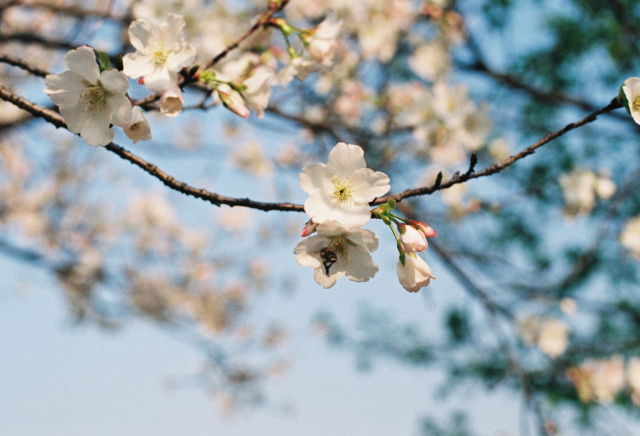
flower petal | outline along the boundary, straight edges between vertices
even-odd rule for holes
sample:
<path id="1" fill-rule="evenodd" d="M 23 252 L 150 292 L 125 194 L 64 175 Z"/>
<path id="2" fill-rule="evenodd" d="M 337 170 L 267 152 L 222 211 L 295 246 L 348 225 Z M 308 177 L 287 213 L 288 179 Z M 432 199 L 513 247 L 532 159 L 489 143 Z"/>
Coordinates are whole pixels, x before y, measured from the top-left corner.
<path id="1" fill-rule="evenodd" d="M 131 24 L 129 28 L 129 38 L 132 45 L 136 50 L 142 53 L 146 54 L 147 50 L 150 46 L 149 41 L 151 37 L 152 30 L 152 25 L 143 19 L 138 19 Z"/>
<path id="2" fill-rule="evenodd" d="M 358 282 L 364 282 L 375 276 L 378 271 L 378 265 L 374 263 L 368 250 L 359 245 L 349 249 L 348 254 L 348 259 L 346 263 L 346 275 L 348 279 Z"/>
<path id="3" fill-rule="evenodd" d="M 93 49 L 87 46 L 83 46 L 68 52 L 65 56 L 63 61 L 66 68 L 79 74 L 89 81 L 91 83 L 96 83 L 99 76 L 99 68 L 97 64 L 95 54 Z"/>
<path id="4" fill-rule="evenodd" d="M 327 166 L 328 170 L 331 175 L 341 175 L 350 177 L 358 170 L 366 167 L 363 149 L 357 145 L 340 142 L 332 150 L 329 155 Z"/>
<path id="5" fill-rule="evenodd" d="M 332 185 L 327 172 L 327 164 L 318 163 L 316 164 L 307 165 L 303 168 L 299 178 L 302 189 L 309 194 L 313 194 L 316 190 L 326 190 L 327 186 Z"/>
<path id="6" fill-rule="evenodd" d="M 171 53 L 169 55 L 166 62 L 166 66 L 170 71 L 179 72 L 183 68 L 190 66 L 194 62 L 196 55 L 196 50 L 191 44 L 187 44 L 179 50 Z"/>
<path id="7" fill-rule="evenodd" d="M 135 79 L 151 74 L 155 68 L 155 64 L 152 58 L 139 52 L 134 53 L 129 53 L 123 57 L 124 72 L 129 78 Z"/>
<path id="8" fill-rule="evenodd" d="M 368 203 L 374 199 L 374 198 L 383 196 L 390 190 L 389 177 L 384 173 L 371 170 L 372 169 L 363 168 L 354 172 L 352 179 L 354 183 L 353 187 L 354 191 L 353 198 L 355 202 L 364 203 Z"/>

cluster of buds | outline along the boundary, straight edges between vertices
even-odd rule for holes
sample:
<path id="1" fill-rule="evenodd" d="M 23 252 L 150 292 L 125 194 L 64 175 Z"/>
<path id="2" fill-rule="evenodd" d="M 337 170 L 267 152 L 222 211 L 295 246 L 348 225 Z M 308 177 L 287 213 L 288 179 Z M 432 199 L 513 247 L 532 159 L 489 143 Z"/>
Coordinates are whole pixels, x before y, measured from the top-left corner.
<path id="1" fill-rule="evenodd" d="M 415 292 L 429 284 L 431 279 L 436 279 L 429 265 L 415 253 L 425 251 L 428 247 L 427 238 L 436 236 L 436 231 L 424 222 L 404 218 L 391 212 L 396 206 L 394 199 L 390 200 L 373 210 L 374 216 L 381 219 L 391 230 L 396 240 L 399 258 L 396 268 L 400 283 L 408 292 Z"/>

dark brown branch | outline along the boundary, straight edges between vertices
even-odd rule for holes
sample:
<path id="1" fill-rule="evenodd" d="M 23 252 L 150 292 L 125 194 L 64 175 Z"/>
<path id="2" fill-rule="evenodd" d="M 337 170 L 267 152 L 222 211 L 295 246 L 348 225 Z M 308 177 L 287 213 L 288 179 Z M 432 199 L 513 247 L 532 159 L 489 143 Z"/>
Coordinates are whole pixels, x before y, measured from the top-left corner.
<path id="1" fill-rule="evenodd" d="M 85 9 L 77 6 L 69 5 L 57 5 L 49 0 L 45 1 L 32 1 L 26 2 L 14 1 L 5 6 L 6 7 L 10 6 L 37 9 L 44 9 L 53 12 L 81 19 L 93 17 L 121 22 L 125 21 L 129 17 L 123 16 L 114 16 L 109 10 Z"/>
<path id="2" fill-rule="evenodd" d="M 598 116 L 621 107 L 620 103 L 614 98 L 608 105 L 590 114 L 584 118 L 576 122 L 568 124 L 563 128 L 555 132 L 549 133 L 543 138 L 515 155 L 511 156 L 500 163 L 492 165 L 481 171 L 475 172 L 467 172 L 461 175 L 459 174 L 455 175 L 448 180 L 438 184 L 437 181 L 431 186 L 412 189 L 408 189 L 400 193 L 383 197 L 376 200 L 373 204 L 381 204 L 391 199 L 398 201 L 407 198 L 431 194 L 436 191 L 449 188 L 454 185 L 462 183 L 472 179 L 488 176 L 502 171 L 521 159 L 532 154 L 539 148 L 570 131 L 592 122 L 596 120 Z"/>
<path id="3" fill-rule="evenodd" d="M 37 67 L 31 65 L 18 58 L 5 54 L 0 53 L 0 63 L 4 63 L 15 66 L 31 73 L 37 76 L 44 77 L 49 73 L 46 71 Z"/>
<path id="4" fill-rule="evenodd" d="M 11 34 L 0 34 L 0 42 L 18 42 L 28 44 L 36 44 L 47 48 L 69 50 L 77 48 L 79 46 L 63 41 L 49 40 L 41 36 L 30 33 L 15 33 Z"/>
<path id="5" fill-rule="evenodd" d="M 243 42 L 247 39 L 259 29 L 265 25 L 273 16 L 284 8 L 288 4 L 289 0 L 281 0 L 279 1 L 271 0 L 267 12 L 263 13 L 254 25 L 250 28 L 233 43 L 225 48 L 223 51 L 210 60 L 198 70 L 203 71 L 214 66 L 221 60 L 228 55 L 228 53 L 234 50 Z"/>
<path id="6" fill-rule="evenodd" d="M 274 210 L 296 212 L 304 212 L 303 205 L 288 203 L 274 203 L 254 201 L 248 198 L 235 198 L 223 196 L 201 188 L 196 188 L 176 179 L 153 164 L 141 158 L 133 153 L 114 143 L 109 143 L 105 148 L 140 168 L 157 179 L 170 188 L 182 193 L 207 201 L 215 205 L 242 206 L 265 211 Z M 50 111 L 12 93 L 0 85 L 0 99 L 10 102 L 36 116 L 44 119 L 55 126 L 61 128 L 67 128 L 61 115 Z"/>

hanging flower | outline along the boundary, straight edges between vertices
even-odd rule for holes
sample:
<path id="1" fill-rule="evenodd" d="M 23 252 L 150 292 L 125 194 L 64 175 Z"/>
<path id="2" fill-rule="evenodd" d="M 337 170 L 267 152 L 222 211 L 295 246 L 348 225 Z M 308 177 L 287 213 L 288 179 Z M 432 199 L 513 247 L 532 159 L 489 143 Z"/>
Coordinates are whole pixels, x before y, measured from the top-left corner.
<path id="1" fill-rule="evenodd" d="M 404 265 L 400 259 L 397 264 L 397 273 L 400 284 L 409 292 L 416 292 L 420 289 L 429 285 L 431 279 L 435 279 L 431 269 L 427 263 L 421 258 L 412 253 L 406 253 L 404 257 Z"/>
<path id="2" fill-rule="evenodd" d="M 330 221 L 335 221 L 350 229 L 357 228 L 366 223 L 371 217 L 369 203 L 388 192 L 390 188 L 389 179 L 386 174 L 366 168 L 363 151 L 361 147 L 351 144 L 346 144 L 341 142 L 336 145 L 330 153 L 327 164 L 314 164 L 305 166 L 300 176 L 301 187 L 310 195 L 304 205 L 305 212 L 318 224 Z"/>
<path id="3" fill-rule="evenodd" d="M 257 67 L 252 75 L 245 79 L 242 83 L 244 89 L 241 94 L 245 101 L 247 106 L 255 112 L 258 118 L 262 118 L 264 115 L 264 110 L 268 105 L 271 92 L 271 84 L 273 80 L 273 75 L 272 71 L 265 67 Z"/>
<path id="4" fill-rule="evenodd" d="M 358 282 L 367 281 L 377 273 L 378 267 L 373 261 L 370 253 L 376 250 L 378 246 L 378 237 L 371 231 L 362 229 L 350 230 L 335 221 L 317 225 L 317 234 L 301 241 L 294 249 L 296 260 L 300 265 L 314 268 L 314 277 L 317 283 L 326 288 L 331 288 L 340 277 L 345 276 L 350 280 Z"/>
<path id="5" fill-rule="evenodd" d="M 193 46 L 185 42 L 183 31 L 185 24 L 184 20 L 180 15 L 169 14 L 167 22 L 157 24 L 141 19 L 134 21 L 129 28 L 129 38 L 136 52 L 125 55 L 123 59 L 125 74 L 134 79 L 143 77 L 145 86 L 155 92 L 161 92 L 174 87 L 178 81 L 178 72 L 183 68 L 190 66 L 195 61 L 196 51 Z"/>
<path id="6" fill-rule="evenodd" d="M 184 105 L 184 99 L 180 88 L 176 85 L 174 87 L 164 91 L 161 93 L 161 97 L 159 101 L 160 112 L 165 115 L 170 117 L 174 117 L 178 115 L 182 110 Z"/>
<path id="7" fill-rule="evenodd" d="M 142 109 L 138 106 L 134 106 L 132 110 L 133 114 L 131 122 L 128 126 L 124 128 L 125 134 L 135 143 L 142 140 L 148 140 L 152 139 L 151 131 L 149 124 L 144 116 Z"/>
<path id="8" fill-rule="evenodd" d="M 114 133 L 110 128 L 110 124 L 122 127 L 129 125 L 132 117 L 132 106 L 126 95 L 129 85 L 127 77 L 121 72 L 114 70 L 107 70 L 100 72 L 93 49 L 86 45 L 77 49 L 69 51 L 64 58 L 64 65 L 69 70 L 59 74 L 45 76 L 46 87 L 44 91 L 60 109 L 61 114 L 70 131 L 80 135 L 86 142 L 93 146 L 104 146 L 113 140 Z"/>
<path id="9" fill-rule="evenodd" d="M 309 54 L 317 61 L 327 66 L 332 64 L 332 60 L 337 42 L 336 40 L 341 30 L 343 24 L 342 20 L 337 20 L 336 14 L 332 11 L 313 31 L 310 37 L 306 38 L 305 40 Z"/>

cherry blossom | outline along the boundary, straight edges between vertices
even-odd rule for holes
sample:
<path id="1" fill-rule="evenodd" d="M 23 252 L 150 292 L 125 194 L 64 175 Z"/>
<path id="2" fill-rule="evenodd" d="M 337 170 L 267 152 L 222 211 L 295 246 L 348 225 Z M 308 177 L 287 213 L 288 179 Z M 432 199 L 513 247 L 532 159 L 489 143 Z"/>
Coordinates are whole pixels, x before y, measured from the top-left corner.
<path id="1" fill-rule="evenodd" d="M 398 278 L 401 285 L 409 292 L 416 292 L 420 289 L 429 285 L 431 279 L 435 279 L 431 269 L 427 263 L 421 258 L 412 253 L 407 253 L 404 258 L 405 259 L 404 264 L 399 260 L 396 267 Z"/>
<path id="2" fill-rule="evenodd" d="M 167 21 L 159 24 L 150 23 L 143 19 L 135 20 L 129 28 L 129 38 L 136 52 L 125 55 L 123 60 L 124 64 L 124 72 L 133 79 L 144 77 L 145 86 L 155 92 L 161 92 L 174 87 L 177 83 L 177 73 L 183 68 L 191 65 L 195 61 L 196 52 L 193 46 L 185 42 L 183 32 L 185 24 L 184 20 L 180 15 L 169 14 Z"/>
<path id="3" fill-rule="evenodd" d="M 53 74 L 47 75 L 45 80 L 47 87 L 44 91 L 60 109 L 61 114 L 71 132 L 79 134 L 88 143 L 93 146 L 104 146 L 113 140 L 114 133 L 110 128 L 110 124 L 122 127 L 128 126 L 132 118 L 132 106 L 126 95 L 129 86 L 129 82 L 124 74 L 115 70 L 107 70 L 100 72 L 93 49 L 86 45 L 77 49 L 69 51 L 64 58 L 64 65 L 69 70 L 59 74 Z"/>
<path id="4" fill-rule="evenodd" d="M 311 35 L 305 40 L 309 54 L 317 61 L 327 66 L 332 64 L 332 60 L 336 45 L 336 40 L 342 28 L 343 24 L 342 20 L 337 20 L 335 13 L 330 13 L 316 28 Z"/>
<path id="5" fill-rule="evenodd" d="M 367 281 L 377 273 L 378 267 L 373 261 L 370 253 L 376 250 L 378 246 L 378 238 L 373 232 L 365 229 L 349 230 L 337 222 L 327 222 L 316 226 L 317 234 L 301 241 L 294 249 L 296 260 L 300 265 L 314 268 L 314 280 L 325 288 L 331 288 L 341 276 L 345 276 L 350 280 L 358 282 Z"/>
<path id="6" fill-rule="evenodd" d="M 364 151 L 357 145 L 341 143 L 336 145 L 330 153 L 327 164 L 314 164 L 305 166 L 300 176 L 301 187 L 310 195 L 304 205 L 305 212 L 317 223 L 321 224 L 329 221 L 335 221 L 350 229 L 357 228 L 366 223 L 371 217 L 369 202 L 387 193 L 390 189 L 389 180 L 386 174 L 366 168 L 364 157 Z"/>
<path id="7" fill-rule="evenodd" d="M 142 109 L 137 106 L 132 108 L 132 119 L 130 124 L 124 128 L 126 135 L 135 143 L 142 140 L 148 140 L 152 139 L 150 127 L 145 117 L 144 117 Z"/>

